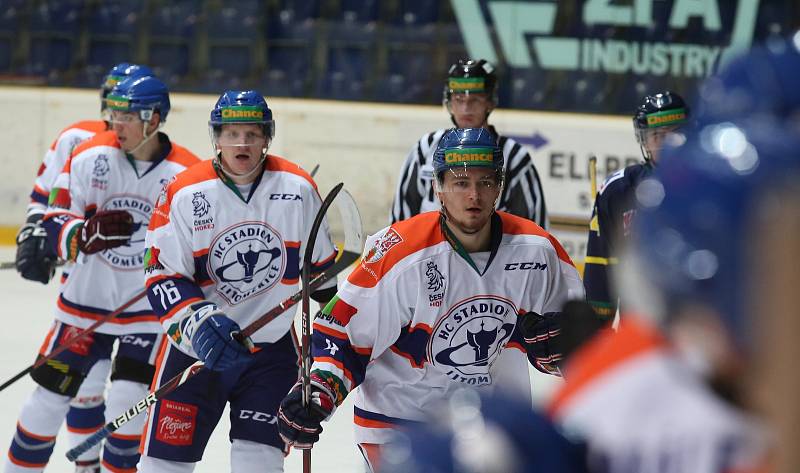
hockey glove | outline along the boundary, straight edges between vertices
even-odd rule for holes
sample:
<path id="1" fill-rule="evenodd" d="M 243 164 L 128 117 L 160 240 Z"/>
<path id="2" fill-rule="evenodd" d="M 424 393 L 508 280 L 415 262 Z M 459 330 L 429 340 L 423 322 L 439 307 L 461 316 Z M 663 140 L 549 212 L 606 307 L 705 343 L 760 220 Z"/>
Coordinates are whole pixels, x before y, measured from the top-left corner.
<path id="1" fill-rule="evenodd" d="M 241 342 L 236 337 L 240 331 L 239 325 L 219 310 L 215 304 L 205 300 L 191 305 L 192 312 L 182 323 L 182 334 L 191 341 L 192 348 L 207 368 L 217 371 L 223 371 L 241 363 L 251 360 L 250 352 L 243 342 L 252 345 L 248 338 Z"/>
<path id="2" fill-rule="evenodd" d="M 17 270 L 22 277 L 29 280 L 36 281 L 46 284 L 51 280 L 55 272 L 56 258 L 52 251 L 48 248 L 46 231 L 41 225 L 42 214 L 33 214 L 28 217 L 27 221 L 20 229 L 16 237 L 17 246 L 15 264 Z"/>
<path id="3" fill-rule="evenodd" d="M 312 373 L 311 378 L 311 395 L 309 408 L 303 406 L 302 396 L 303 391 L 301 383 L 296 383 L 281 403 L 278 413 L 278 427 L 280 436 L 289 447 L 293 446 L 298 449 L 311 449 L 314 443 L 318 441 L 322 430 L 321 421 L 328 419 L 335 409 L 333 391 L 325 381 Z"/>
<path id="4" fill-rule="evenodd" d="M 91 217 L 85 221 L 78 235 L 78 249 L 84 254 L 93 254 L 108 249 L 119 247 L 126 244 L 132 235 L 134 223 L 132 215 L 126 210 L 110 210 L 108 211 L 99 211 Z"/>
<path id="5" fill-rule="evenodd" d="M 561 321 L 562 312 L 552 312 L 541 315 L 534 312 L 528 312 L 521 319 L 521 329 L 529 357 L 534 361 L 534 366 L 543 373 L 561 376 L 558 364 L 562 358 L 560 343 Z"/>

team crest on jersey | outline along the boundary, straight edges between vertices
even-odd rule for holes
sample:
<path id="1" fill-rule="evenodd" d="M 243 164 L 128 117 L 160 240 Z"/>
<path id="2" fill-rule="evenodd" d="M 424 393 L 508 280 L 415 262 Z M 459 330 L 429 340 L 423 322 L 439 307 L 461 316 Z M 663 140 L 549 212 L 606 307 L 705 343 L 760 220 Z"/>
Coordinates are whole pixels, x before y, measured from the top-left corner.
<path id="1" fill-rule="evenodd" d="M 208 272 L 216 283 L 216 291 L 230 304 L 235 305 L 254 295 L 259 294 L 272 288 L 280 279 L 286 264 L 285 247 L 282 237 L 270 226 L 261 222 L 245 222 L 224 230 L 212 241 L 209 251 Z"/>
<path id="2" fill-rule="evenodd" d="M 192 200 L 193 210 L 193 214 L 195 218 L 200 218 L 208 214 L 211 206 L 205 196 L 204 192 L 194 192 Z"/>
<path id="3" fill-rule="evenodd" d="M 103 154 L 99 154 L 94 161 L 94 167 L 92 171 L 92 175 L 99 178 L 107 175 L 110 170 L 110 168 L 107 155 Z"/>
<path id="4" fill-rule="evenodd" d="M 439 270 L 437 266 L 432 260 L 426 263 L 426 277 L 428 278 L 427 287 L 430 292 L 428 296 L 429 296 L 430 307 L 440 307 L 444 298 L 445 278 Z"/>
<path id="5" fill-rule="evenodd" d="M 103 261 L 116 269 L 143 271 L 145 251 L 144 244 L 146 232 L 154 206 L 144 197 L 129 195 L 114 196 L 103 205 L 103 210 L 126 210 L 133 216 L 133 232 L 130 239 L 123 246 L 105 250 L 99 253 Z"/>
<path id="6" fill-rule="evenodd" d="M 211 205 L 203 192 L 194 192 L 193 195 L 192 201 L 194 220 L 194 231 L 197 232 L 204 230 L 210 230 L 214 228 L 213 217 L 206 217 L 210 211 Z"/>
<path id="7" fill-rule="evenodd" d="M 513 333 L 517 318 L 517 310 L 511 301 L 495 296 L 486 295 L 473 297 L 456 303 L 435 325 L 428 343 L 427 352 L 428 360 L 445 373 L 448 378 L 458 382 L 473 386 L 487 385 L 493 383 L 489 369 Z"/>
<path id="8" fill-rule="evenodd" d="M 370 264 L 375 263 L 383 258 L 384 256 L 390 249 L 403 241 L 403 239 L 400 234 L 396 232 L 392 227 L 378 239 L 377 239 L 373 246 L 363 259 L 364 262 Z"/>

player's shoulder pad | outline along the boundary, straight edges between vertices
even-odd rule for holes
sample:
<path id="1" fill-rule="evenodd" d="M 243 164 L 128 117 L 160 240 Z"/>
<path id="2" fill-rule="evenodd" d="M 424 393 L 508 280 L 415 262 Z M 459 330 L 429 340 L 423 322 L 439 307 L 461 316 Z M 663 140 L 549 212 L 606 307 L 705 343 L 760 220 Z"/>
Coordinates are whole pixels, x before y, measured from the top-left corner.
<path id="1" fill-rule="evenodd" d="M 445 241 L 444 235 L 439 227 L 440 212 L 435 211 L 420 214 L 406 220 L 397 222 L 369 237 L 365 245 L 365 250 L 360 263 L 351 274 L 348 281 L 357 286 L 369 288 L 375 286 L 391 269 L 414 253 Z"/>
<path id="2" fill-rule="evenodd" d="M 268 154 L 267 156 L 265 165 L 267 170 L 273 172 L 282 172 L 297 176 L 301 178 L 311 186 L 314 190 L 318 192 L 317 185 L 311 175 L 298 165 L 280 156 Z"/>
<path id="3" fill-rule="evenodd" d="M 120 145 L 116 133 L 109 130 L 98 133 L 86 140 L 81 142 L 72 151 L 71 158 L 74 162 L 77 158 L 79 159 L 83 156 L 89 156 L 88 150 L 89 151 L 95 148 L 103 147 L 120 148 Z"/>
<path id="4" fill-rule="evenodd" d="M 183 189 L 205 181 L 214 180 L 218 178 L 213 166 L 213 160 L 201 160 L 175 175 L 169 183 L 165 187 L 166 196 L 171 201 L 173 197 Z"/>
<path id="5" fill-rule="evenodd" d="M 82 121 L 76 122 L 61 130 L 49 148 L 55 150 L 58 143 L 64 140 L 68 140 L 73 139 L 76 135 L 80 137 L 79 141 L 83 141 L 87 133 L 92 135 L 103 132 L 107 130 L 107 123 L 101 120 L 86 120 Z"/>
<path id="6" fill-rule="evenodd" d="M 625 192 L 631 187 L 635 187 L 641 179 L 649 173 L 650 166 L 643 163 L 637 163 L 616 171 L 607 176 L 599 192 L 601 196 Z"/>
<path id="7" fill-rule="evenodd" d="M 573 267 L 575 265 L 559 241 L 553 235 L 533 221 L 525 218 L 514 215 L 504 211 L 497 211 L 502 223 L 502 230 L 504 235 L 537 236 L 548 240 L 559 259 Z"/>
<path id="8" fill-rule="evenodd" d="M 171 141 L 171 150 L 165 159 L 168 161 L 173 162 L 188 168 L 200 162 L 201 160 L 198 156 L 186 148 Z"/>

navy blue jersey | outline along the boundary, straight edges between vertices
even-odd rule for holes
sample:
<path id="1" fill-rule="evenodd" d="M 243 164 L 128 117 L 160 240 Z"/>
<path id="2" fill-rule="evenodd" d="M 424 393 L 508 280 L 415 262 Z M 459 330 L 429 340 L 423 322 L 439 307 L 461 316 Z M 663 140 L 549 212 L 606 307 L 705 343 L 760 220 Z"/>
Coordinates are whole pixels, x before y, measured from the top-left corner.
<path id="1" fill-rule="evenodd" d="M 617 250 L 621 241 L 627 237 L 636 211 L 635 190 L 639 183 L 650 175 L 653 169 L 650 164 L 642 163 L 629 166 L 608 176 L 596 197 L 590 226 L 584 272 L 584 284 L 588 301 L 602 318 L 612 319 L 617 311 L 618 299 L 610 284 L 611 273 L 618 262 Z"/>

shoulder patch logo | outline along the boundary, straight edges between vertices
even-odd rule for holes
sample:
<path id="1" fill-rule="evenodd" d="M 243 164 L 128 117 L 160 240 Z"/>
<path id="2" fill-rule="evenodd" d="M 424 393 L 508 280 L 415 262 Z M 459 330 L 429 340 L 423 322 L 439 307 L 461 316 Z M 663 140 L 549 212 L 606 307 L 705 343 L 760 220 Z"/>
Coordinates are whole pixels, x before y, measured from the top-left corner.
<path id="1" fill-rule="evenodd" d="M 364 262 L 370 264 L 375 263 L 383 258 L 384 256 L 390 249 L 403 241 L 402 236 L 396 232 L 394 228 L 390 228 L 377 240 L 364 258 Z"/>
<path id="2" fill-rule="evenodd" d="M 110 171 L 110 167 L 107 156 L 104 154 L 99 154 L 95 159 L 93 168 L 92 173 L 94 177 L 101 177 L 106 175 Z"/>
<path id="3" fill-rule="evenodd" d="M 237 304 L 254 295 L 259 294 L 270 289 L 279 281 L 285 270 L 286 260 L 285 244 L 280 234 L 264 222 L 245 222 L 231 227 L 219 233 L 209 246 L 208 273 L 216 283 L 216 291 L 231 305 Z"/>
<path id="4" fill-rule="evenodd" d="M 193 213 L 194 217 L 199 218 L 204 216 L 208 214 L 210 210 L 211 205 L 206 198 L 203 192 L 194 192 L 192 201 L 193 209 Z"/>
<path id="5" fill-rule="evenodd" d="M 426 275 L 428 279 L 427 284 L 427 289 L 430 291 L 429 296 L 430 307 L 440 307 L 444 298 L 445 278 L 439 270 L 436 264 L 432 261 L 428 261 L 426 265 Z"/>
<path id="6" fill-rule="evenodd" d="M 454 304 L 437 322 L 428 341 L 427 354 L 428 359 L 451 380 L 473 386 L 487 385 L 492 383 L 490 368 L 512 335 L 517 321 L 517 309 L 511 301 L 497 296 L 483 295 L 463 300 Z"/>

